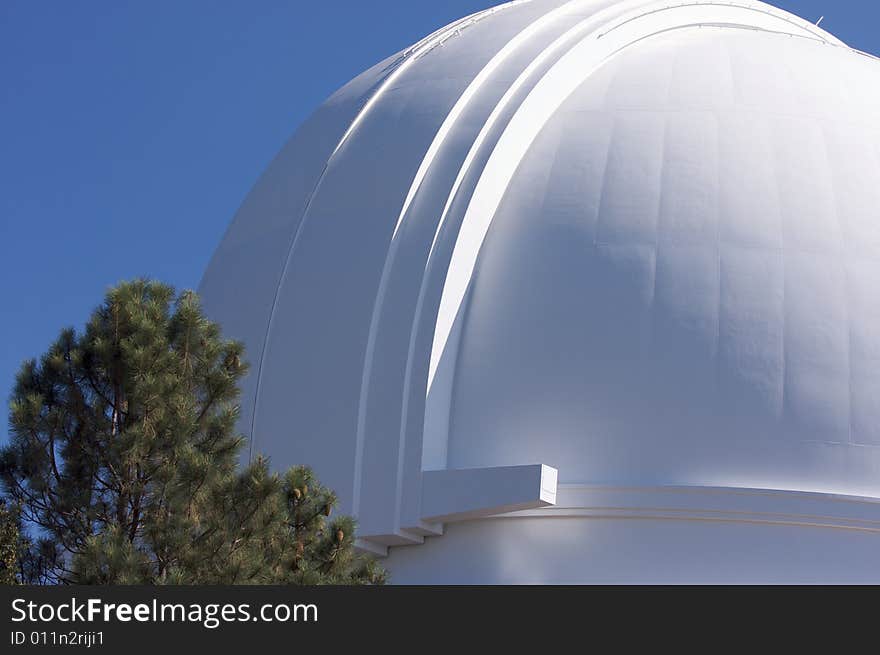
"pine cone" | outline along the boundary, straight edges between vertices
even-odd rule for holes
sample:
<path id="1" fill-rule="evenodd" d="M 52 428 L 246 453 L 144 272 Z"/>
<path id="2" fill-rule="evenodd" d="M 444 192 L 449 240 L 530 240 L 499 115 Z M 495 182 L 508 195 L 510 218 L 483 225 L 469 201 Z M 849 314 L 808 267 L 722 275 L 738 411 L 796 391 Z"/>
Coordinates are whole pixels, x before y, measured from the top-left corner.
<path id="1" fill-rule="evenodd" d="M 229 372 L 233 372 L 237 371 L 240 367 L 241 363 L 240 358 L 237 354 L 232 353 L 227 355 L 226 359 L 224 363 L 226 368 Z"/>
<path id="2" fill-rule="evenodd" d="M 343 542 L 344 538 L 344 534 L 343 530 L 339 529 L 336 533 L 336 538 L 337 542 L 341 544 Z"/>

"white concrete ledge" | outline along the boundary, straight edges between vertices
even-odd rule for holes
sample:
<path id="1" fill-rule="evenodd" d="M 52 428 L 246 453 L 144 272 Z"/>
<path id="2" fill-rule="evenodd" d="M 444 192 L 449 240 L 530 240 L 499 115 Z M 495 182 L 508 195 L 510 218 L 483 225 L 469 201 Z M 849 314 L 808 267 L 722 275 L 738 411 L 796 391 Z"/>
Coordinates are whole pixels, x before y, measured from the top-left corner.
<path id="1" fill-rule="evenodd" d="M 533 465 L 487 468 L 428 471 L 423 472 L 422 485 L 422 516 L 425 521 L 431 523 L 463 521 L 509 512 L 549 506 L 556 502 L 557 470 L 548 466 L 538 464 Z"/>
<path id="2" fill-rule="evenodd" d="M 832 493 L 738 487 L 692 486 L 631 487 L 575 484 L 557 485 L 557 470 L 541 465 L 513 467 L 433 471 L 424 472 L 423 512 L 427 521 L 449 523 L 481 518 L 513 519 L 534 517 L 548 519 L 557 518 L 686 521 L 779 525 L 866 532 L 880 534 L 880 498 L 875 497 Z M 362 549 L 384 557 L 388 547 L 379 543 L 363 541 Z"/>
<path id="3" fill-rule="evenodd" d="M 730 487 L 687 486 L 619 487 L 584 485 L 559 485 L 558 501 L 553 507 L 535 508 L 504 514 L 510 518 L 532 516 L 550 518 L 563 517 L 690 520 L 779 524 L 880 532 L 880 498 L 829 493 Z"/>
<path id="4" fill-rule="evenodd" d="M 355 550 L 359 552 L 371 554 L 380 557 L 386 557 L 388 554 L 388 546 L 365 538 L 357 538 L 354 544 Z"/>

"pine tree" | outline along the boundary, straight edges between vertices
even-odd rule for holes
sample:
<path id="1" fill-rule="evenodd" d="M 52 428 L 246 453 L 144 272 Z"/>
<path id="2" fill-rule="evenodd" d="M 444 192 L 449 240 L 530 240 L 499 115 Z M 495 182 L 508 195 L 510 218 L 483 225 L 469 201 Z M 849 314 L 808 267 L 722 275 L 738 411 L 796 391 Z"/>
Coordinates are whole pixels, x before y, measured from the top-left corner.
<path id="1" fill-rule="evenodd" d="M 5 503 L 0 503 L 0 584 L 8 585 L 17 584 L 18 560 L 18 553 L 20 545 L 18 518 L 15 512 L 6 507 Z"/>
<path id="2" fill-rule="evenodd" d="M 21 508 L 23 520 L 37 537 L 24 554 L 27 581 L 41 583 L 140 584 L 382 583 L 384 575 L 372 562 L 353 553 L 353 522 L 343 517 L 329 526 L 312 514 L 317 502 L 329 514 L 336 499 L 316 482 L 307 468 L 294 468 L 283 478 L 270 472 L 268 462 L 259 458 L 243 470 L 238 466 L 245 439 L 236 433 L 238 383 L 247 370 L 242 344 L 222 339 L 219 326 L 206 319 L 194 292 L 175 293 L 171 286 L 139 279 L 111 290 L 89 321 L 82 336 L 66 329 L 39 362 L 26 362 L 18 375 L 10 406 L 11 443 L 0 453 L 0 474 L 7 496 Z"/>

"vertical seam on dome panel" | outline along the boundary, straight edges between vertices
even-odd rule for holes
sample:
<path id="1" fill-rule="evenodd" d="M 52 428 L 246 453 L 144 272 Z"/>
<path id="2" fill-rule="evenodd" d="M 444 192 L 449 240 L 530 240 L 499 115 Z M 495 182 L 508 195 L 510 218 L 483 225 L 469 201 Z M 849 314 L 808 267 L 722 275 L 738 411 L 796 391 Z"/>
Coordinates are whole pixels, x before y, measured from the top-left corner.
<path id="1" fill-rule="evenodd" d="M 853 390 L 852 325 L 852 313 L 850 289 L 851 272 L 849 259 L 844 258 L 842 262 L 843 271 L 844 295 L 844 301 L 846 309 L 847 335 L 847 398 L 848 404 L 847 413 L 848 440 L 850 444 L 854 443 L 853 424 Z M 829 144 L 827 127 L 823 121 L 816 119 L 822 138 L 826 169 L 831 190 L 831 208 L 835 214 L 835 220 L 839 231 L 841 252 L 845 252 L 845 247 L 849 240 L 848 236 L 849 232 L 848 225 L 845 229 L 837 199 L 837 189 L 831 164 L 831 156 Z"/>
<path id="2" fill-rule="evenodd" d="M 717 249 L 718 261 L 718 299 L 716 321 L 716 340 L 714 370 L 715 393 L 719 395 L 721 388 L 721 331 L 724 287 L 723 280 L 723 252 L 721 219 L 722 215 L 721 206 L 721 148 L 720 123 L 718 113 L 712 112 L 714 130 L 713 134 L 715 173 L 715 245 Z"/>
<path id="3" fill-rule="evenodd" d="M 275 313 L 283 282 L 286 277 L 291 258 L 303 228 L 307 216 L 315 196 L 322 183 L 329 165 L 329 160 L 324 165 L 314 188 L 310 193 L 305 207 L 293 236 L 290 240 L 276 287 L 265 332 L 257 369 L 257 376 L 254 395 L 254 403 L 251 418 L 251 428 L 249 458 L 252 462 L 256 441 L 256 427 L 260 392 L 262 385 L 263 366 L 268 345 Z"/>
<path id="4" fill-rule="evenodd" d="M 876 173 L 880 173 L 880 130 L 872 135 L 873 147 L 869 148 L 868 151 L 869 156 L 873 154 L 873 168 Z M 867 442 L 871 439 L 869 434 L 864 444 L 860 444 L 858 445 L 875 446 L 878 444 L 871 444 Z M 877 213 L 876 219 L 880 222 L 880 204 L 875 209 Z"/>
<path id="5" fill-rule="evenodd" d="M 608 173 L 610 155 L 617 123 L 617 115 L 611 114 L 611 122 L 603 164 L 602 176 L 599 186 L 599 196 L 596 200 L 596 219 L 593 224 L 592 245 L 597 248 L 599 244 L 600 223 L 602 215 L 601 209 L 604 199 Z M 602 109 L 607 110 L 607 97 Z"/>
<path id="6" fill-rule="evenodd" d="M 719 302 L 718 325 L 718 348 L 716 356 L 716 388 L 720 394 L 722 387 L 722 367 L 721 330 L 723 310 L 723 286 L 725 241 L 724 236 L 725 231 L 724 214 L 722 207 L 723 188 L 721 171 L 724 146 L 722 142 L 722 122 L 721 111 L 716 111 L 715 116 L 716 177 L 716 192 L 717 240 L 719 252 Z M 731 105 L 736 105 L 736 83 L 733 71 L 733 64 L 727 42 L 720 42 L 720 50 L 727 64 L 725 68 L 728 74 L 730 97 Z"/>
<path id="7" fill-rule="evenodd" d="M 610 166 L 609 164 L 618 127 L 619 119 L 618 112 L 611 113 L 611 123 L 609 131 L 608 146 L 606 152 L 603 172 L 599 194 L 597 201 L 597 218 L 594 229 L 594 245 L 598 246 L 603 245 L 600 238 L 602 233 L 603 217 L 607 214 L 602 210 L 606 201 L 607 189 L 609 183 L 608 176 Z"/>
<path id="8" fill-rule="evenodd" d="M 668 128 L 668 119 L 664 110 L 663 117 L 663 133 L 661 138 L 660 151 L 659 192 L 657 195 L 656 208 L 654 212 L 653 239 L 653 266 L 650 296 L 648 300 L 648 327 L 650 331 L 645 343 L 641 344 L 641 347 L 650 347 L 657 342 L 657 301 L 657 285 L 660 249 L 659 228 L 660 215 L 664 193 L 664 185 L 665 167 L 663 163 L 665 156 L 666 132 Z"/>
<path id="9" fill-rule="evenodd" d="M 779 186 L 778 171 L 778 152 L 771 140 L 767 139 L 771 151 L 772 163 L 771 169 L 773 180 L 772 186 L 776 200 L 776 213 L 779 220 L 780 256 L 782 272 L 782 283 L 781 287 L 782 297 L 782 336 L 781 340 L 782 354 L 781 362 L 782 368 L 781 419 L 784 425 L 789 419 L 788 402 L 788 386 L 787 382 L 789 369 L 788 358 L 790 349 L 787 342 L 788 338 L 788 315 L 787 296 L 788 276 L 785 221 L 782 210 L 782 201 Z M 765 138 L 772 128 L 766 118 L 763 122 Z"/>
<path id="10" fill-rule="evenodd" d="M 666 175 L 666 152 L 670 120 L 668 109 L 669 95 L 674 68 L 675 57 L 671 59 L 669 67 L 669 74 L 666 81 L 665 98 L 665 106 L 662 113 L 663 127 L 659 146 L 660 150 L 659 160 L 660 170 L 658 174 L 659 191 L 657 195 L 653 229 L 654 250 L 653 273 L 653 286 L 649 303 L 651 334 L 647 344 L 643 344 L 649 347 L 657 341 L 657 328 L 656 324 L 657 316 L 657 283 L 661 244 L 660 235 L 663 201 L 666 191 L 666 186 L 664 182 Z"/>

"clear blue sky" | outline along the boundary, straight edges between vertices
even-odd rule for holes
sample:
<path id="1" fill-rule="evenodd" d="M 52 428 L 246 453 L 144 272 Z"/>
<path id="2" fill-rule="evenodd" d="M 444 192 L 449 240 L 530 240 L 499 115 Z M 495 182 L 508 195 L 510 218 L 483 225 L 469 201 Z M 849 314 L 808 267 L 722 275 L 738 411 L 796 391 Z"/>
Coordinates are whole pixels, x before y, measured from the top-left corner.
<path id="1" fill-rule="evenodd" d="M 120 280 L 146 274 L 181 287 L 195 287 L 225 228 L 254 181 L 302 120 L 338 87 L 369 66 L 457 18 L 496 3 L 492 0 L 59 0 L 0 0 L 0 290 L 3 300 L 0 327 L 0 397 L 7 398 L 20 361 L 41 354 L 63 326 L 80 326 L 108 287 Z M 858 49 L 880 55 L 880 0 L 776 0 L 775 4 L 812 21 L 825 14 L 824 27 Z"/>

